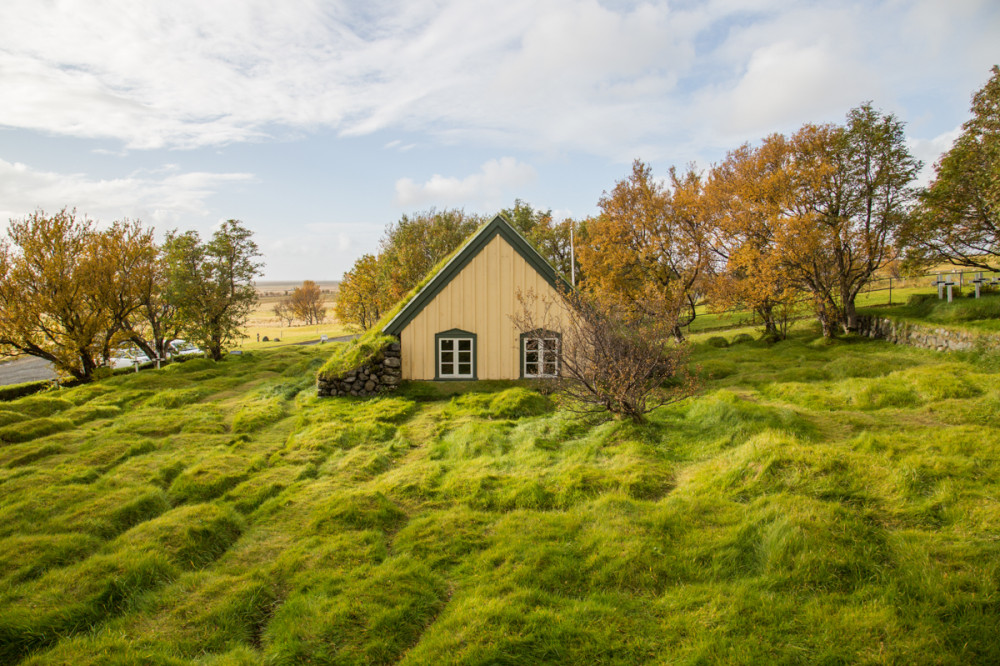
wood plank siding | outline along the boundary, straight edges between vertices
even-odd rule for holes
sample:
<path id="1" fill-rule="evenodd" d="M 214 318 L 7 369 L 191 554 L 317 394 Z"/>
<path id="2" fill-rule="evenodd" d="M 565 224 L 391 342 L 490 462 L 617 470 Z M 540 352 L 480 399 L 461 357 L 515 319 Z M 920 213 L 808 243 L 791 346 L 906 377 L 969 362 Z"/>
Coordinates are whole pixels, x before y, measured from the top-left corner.
<path id="1" fill-rule="evenodd" d="M 435 379 L 435 334 L 456 329 L 477 334 L 476 374 L 478 379 L 517 379 L 520 375 L 520 333 L 513 324 L 510 316 L 522 310 L 516 294 L 533 292 L 539 296 L 536 305 L 539 318 L 545 301 L 558 302 L 559 297 L 550 282 L 533 267 L 500 235 L 496 235 L 476 255 L 400 332 L 402 370 L 402 379 L 431 380 Z"/>

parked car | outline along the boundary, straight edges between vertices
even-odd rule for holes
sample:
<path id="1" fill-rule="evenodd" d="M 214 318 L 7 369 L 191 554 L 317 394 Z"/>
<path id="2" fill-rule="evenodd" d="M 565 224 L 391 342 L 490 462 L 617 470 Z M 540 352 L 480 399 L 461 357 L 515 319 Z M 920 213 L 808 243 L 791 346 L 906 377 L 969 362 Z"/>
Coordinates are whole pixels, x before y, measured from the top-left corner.
<path id="1" fill-rule="evenodd" d="M 167 348 L 167 353 L 168 357 L 182 357 L 203 354 L 203 351 L 195 345 L 182 339 L 176 339 L 168 343 Z"/>
<path id="2" fill-rule="evenodd" d="M 134 345 L 125 343 L 112 350 L 108 365 L 113 369 L 117 369 L 126 368 L 149 363 L 151 359 L 140 349 Z"/>

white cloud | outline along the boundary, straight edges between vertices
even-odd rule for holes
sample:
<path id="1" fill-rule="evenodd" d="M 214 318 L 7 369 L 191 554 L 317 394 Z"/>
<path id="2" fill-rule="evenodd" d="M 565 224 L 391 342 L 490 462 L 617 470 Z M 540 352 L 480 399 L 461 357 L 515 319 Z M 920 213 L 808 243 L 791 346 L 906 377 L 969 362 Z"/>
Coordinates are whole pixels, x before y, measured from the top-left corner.
<path id="1" fill-rule="evenodd" d="M 130 148 L 187 147 L 259 140 L 278 130 L 328 128 L 351 136 L 387 129 L 423 134 L 445 142 L 478 142 L 545 153 L 581 151 L 626 162 L 637 155 L 683 162 L 699 153 L 809 121 L 843 117 L 846 108 L 867 99 L 895 111 L 910 98 L 968 92 L 980 85 L 995 57 L 1000 8 L 988 0 L 901 0 L 822 3 L 716 0 L 686 3 L 579 0 L 386 0 L 367 4 L 313 0 L 277 4 L 270 0 L 50 2 L 7 0 L 0 4 L 0 67 L 5 103 L 0 106 L 0 125 L 74 136 L 119 139 Z M 387 146 L 403 151 L 412 144 Z"/>
<path id="2" fill-rule="evenodd" d="M 534 168 L 511 157 L 504 157 L 498 160 L 490 160 L 482 165 L 480 172 L 462 178 L 446 177 L 436 174 L 421 185 L 408 178 L 398 179 L 395 185 L 395 204 L 401 206 L 474 204 L 495 205 L 504 194 L 535 182 L 537 175 Z"/>
<path id="3" fill-rule="evenodd" d="M 82 174 L 67 174 L 36 170 L 22 163 L 12 163 L 0 159 L 0 220 L 22 217 L 40 208 L 52 213 L 70 204 L 81 213 L 105 222 L 125 217 L 137 218 L 154 225 L 175 225 L 185 216 L 200 216 L 209 213 L 206 201 L 221 187 L 230 183 L 252 181 L 253 175 L 244 173 L 179 172 L 174 166 L 160 172 L 142 172 L 119 178 L 97 180 Z"/>
<path id="4" fill-rule="evenodd" d="M 866 73 L 840 57 L 824 44 L 800 44 L 784 41 L 759 48 L 751 55 L 746 72 L 731 93 L 731 103 L 728 108 L 727 127 L 738 132 L 748 130 L 758 131 L 770 127 L 801 123 L 804 119 L 813 118 L 820 119 L 831 108 L 848 108 L 860 102 L 866 88 Z"/>
<path id="5" fill-rule="evenodd" d="M 939 161 L 945 152 L 949 151 L 962 132 L 962 128 L 958 127 L 953 130 L 941 134 L 931 139 L 910 139 L 907 144 L 912 154 L 924 163 L 923 167 L 917 178 L 917 184 L 921 186 L 927 186 L 933 178 L 935 173 L 934 168 L 935 163 Z"/>
<path id="6" fill-rule="evenodd" d="M 308 279 L 321 280 L 339 280 L 361 254 L 374 248 L 383 230 L 382 225 L 371 223 L 308 223 L 299 230 L 287 230 L 277 234 L 265 231 L 259 234 L 256 239 L 267 261 L 266 272 L 269 280 L 283 279 L 294 280 Z"/>

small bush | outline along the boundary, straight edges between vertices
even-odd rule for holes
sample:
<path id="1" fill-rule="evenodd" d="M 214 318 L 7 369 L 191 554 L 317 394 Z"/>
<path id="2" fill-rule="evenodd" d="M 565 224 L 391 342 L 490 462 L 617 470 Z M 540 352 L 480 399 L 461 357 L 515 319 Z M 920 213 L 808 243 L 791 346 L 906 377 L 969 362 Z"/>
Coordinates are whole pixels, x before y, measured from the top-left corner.
<path id="1" fill-rule="evenodd" d="M 24 442 L 73 428 L 75 423 L 66 418 L 38 418 L 25 422 L 17 423 L 0 428 L 0 442 L 15 443 Z"/>
<path id="2" fill-rule="evenodd" d="M 10 385 L 0 386 L 0 401 L 8 401 L 43 391 L 52 386 L 52 382 L 45 380 L 36 381 Z"/>
<path id="3" fill-rule="evenodd" d="M 209 501 L 221 495 L 247 478 L 247 461 L 244 457 L 225 454 L 216 454 L 188 468 L 179 474 L 170 485 L 169 494 L 174 503 Z"/>
<path id="4" fill-rule="evenodd" d="M 168 409 L 172 409 L 193 403 L 202 399 L 208 393 L 204 389 L 196 388 L 189 389 L 166 389 L 156 393 L 146 401 L 146 404 L 153 407 L 158 407 Z"/>
<path id="5" fill-rule="evenodd" d="M 30 417 L 20 412 L 0 409 L 0 427 L 26 420 Z"/>
<path id="6" fill-rule="evenodd" d="M 357 493 L 335 497 L 324 506 L 318 509 L 312 522 L 313 528 L 320 532 L 342 529 L 364 530 L 379 529 L 385 531 L 393 530 L 406 520 L 406 514 L 382 493 L 378 492 L 373 494 Z"/>
<path id="7" fill-rule="evenodd" d="M 534 391 L 519 387 L 515 387 L 501 392 L 493 397 L 490 402 L 489 411 L 494 418 L 507 419 L 515 419 L 540 415 L 553 411 L 553 404 L 549 398 Z"/>
<path id="8" fill-rule="evenodd" d="M 74 424 L 78 425 L 95 420 L 113 418 L 121 414 L 121 409 L 113 405 L 83 405 L 83 406 L 75 408 L 67 413 L 66 417 L 71 420 Z"/>
<path id="9" fill-rule="evenodd" d="M 712 347 L 719 348 L 725 348 L 729 346 L 729 344 L 726 338 L 721 336 L 712 336 L 706 340 L 706 344 Z"/>
<path id="10" fill-rule="evenodd" d="M 13 405 L 14 409 L 35 417 L 45 417 L 64 410 L 70 409 L 75 405 L 71 402 L 63 398 L 44 396 L 34 396 L 19 401 Z"/>
<path id="11" fill-rule="evenodd" d="M 470 393 L 454 397 L 446 409 L 445 414 L 450 418 L 465 416 L 474 416 L 482 418 L 503 419 L 515 419 L 539 415 L 551 412 L 554 408 L 551 400 L 536 391 L 521 387 L 512 387 L 495 394 L 483 393 Z"/>
<path id="12" fill-rule="evenodd" d="M 742 333 L 735 335 L 730 344 L 732 345 L 748 343 L 754 341 L 754 337 L 747 333 Z"/>
<path id="13" fill-rule="evenodd" d="M 64 452 L 65 448 L 61 446 L 53 444 L 48 444 L 33 449 L 21 456 L 10 461 L 6 466 L 10 468 L 18 467 L 27 465 L 50 456 L 59 454 Z"/>
<path id="14" fill-rule="evenodd" d="M 133 528 L 118 538 L 112 545 L 125 550 L 148 550 L 152 547 L 168 556 L 173 563 L 184 568 L 199 568 L 217 559 L 238 539 L 244 528 L 244 522 L 238 513 L 227 507 L 214 503 L 182 507 L 164 513 Z"/>
<path id="15" fill-rule="evenodd" d="M 279 398 L 256 400 L 244 405 L 233 419 L 232 428 L 233 433 L 251 433 L 279 420 L 285 415 L 285 402 Z"/>

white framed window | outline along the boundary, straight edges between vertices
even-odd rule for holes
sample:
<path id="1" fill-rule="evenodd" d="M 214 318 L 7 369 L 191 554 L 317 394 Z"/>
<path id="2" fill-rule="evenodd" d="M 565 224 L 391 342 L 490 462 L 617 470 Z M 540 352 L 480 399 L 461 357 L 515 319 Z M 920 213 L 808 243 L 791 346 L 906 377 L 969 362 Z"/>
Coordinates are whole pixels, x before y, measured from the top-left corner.
<path id="1" fill-rule="evenodd" d="M 458 329 L 437 334 L 435 338 L 436 374 L 438 379 L 476 379 L 476 335 Z"/>
<path id="2" fill-rule="evenodd" d="M 521 354 L 522 364 L 521 373 L 524 378 L 551 378 L 558 377 L 560 373 L 560 335 L 549 331 L 536 331 L 521 335 Z"/>

